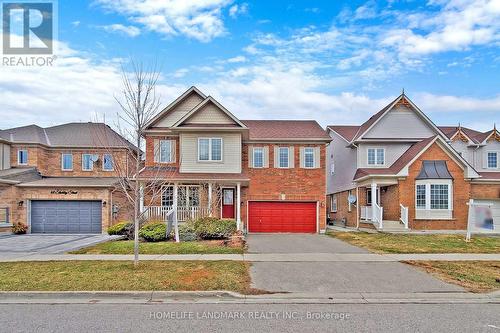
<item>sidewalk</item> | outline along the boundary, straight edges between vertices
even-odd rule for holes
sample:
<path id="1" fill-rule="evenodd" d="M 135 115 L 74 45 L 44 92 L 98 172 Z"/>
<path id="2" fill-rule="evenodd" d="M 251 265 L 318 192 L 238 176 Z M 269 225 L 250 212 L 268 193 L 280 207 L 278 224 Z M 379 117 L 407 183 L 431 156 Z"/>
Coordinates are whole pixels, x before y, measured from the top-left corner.
<path id="1" fill-rule="evenodd" d="M 135 291 L 111 292 L 72 292 L 0 292 L 0 304 L 166 304 L 181 303 L 212 304 L 500 304 L 500 293 L 478 294 L 463 292 L 414 293 L 333 293 L 329 294 L 303 293 L 281 293 L 257 295 L 243 295 L 235 292 L 219 291 L 177 292 L 149 291 L 139 292 Z"/>
<path id="2" fill-rule="evenodd" d="M 140 255 L 140 260 L 145 261 L 163 260 L 180 261 L 217 261 L 224 260 L 258 262 L 387 262 L 410 261 L 500 261 L 500 254 L 381 254 L 371 254 L 349 253 L 340 254 L 324 253 L 300 253 L 286 254 L 280 253 L 276 254 L 271 253 L 267 254 L 204 254 L 162 255 Z M 81 260 L 85 261 L 96 260 L 105 260 L 124 261 L 133 260 L 133 255 L 110 255 L 106 254 L 96 255 L 56 254 L 20 253 L 4 253 L 0 255 L 0 262 L 39 261 L 62 261 Z"/>

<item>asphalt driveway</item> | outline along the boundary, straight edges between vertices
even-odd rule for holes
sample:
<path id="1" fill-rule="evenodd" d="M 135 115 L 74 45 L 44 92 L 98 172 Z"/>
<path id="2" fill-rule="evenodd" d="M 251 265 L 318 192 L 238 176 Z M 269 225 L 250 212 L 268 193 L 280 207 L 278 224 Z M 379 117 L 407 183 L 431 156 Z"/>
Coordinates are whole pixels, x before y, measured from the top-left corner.
<path id="1" fill-rule="evenodd" d="M 33 234 L 27 234 L 25 235 L 0 235 L 0 253 L 5 254 L 33 253 L 44 254 L 54 254 L 63 253 L 114 239 L 117 237 L 104 234 L 94 234 L 86 235 L 82 234 L 76 235 L 61 235 Z"/>
<path id="2" fill-rule="evenodd" d="M 252 287 L 268 291 L 319 294 L 323 295 L 337 293 L 362 292 L 397 293 L 420 292 L 451 292 L 464 291 L 460 287 L 445 283 L 415 268 L 405 264 L 396 262 L 359 262 L 349 261 L 347 262 L 253 262 L 251 268 Z M 367 253 L 367 251 L 325 235 L 297 234 L 285 234 L 263 235 L 251 234 L 247 239 L 249 253 Z"/>

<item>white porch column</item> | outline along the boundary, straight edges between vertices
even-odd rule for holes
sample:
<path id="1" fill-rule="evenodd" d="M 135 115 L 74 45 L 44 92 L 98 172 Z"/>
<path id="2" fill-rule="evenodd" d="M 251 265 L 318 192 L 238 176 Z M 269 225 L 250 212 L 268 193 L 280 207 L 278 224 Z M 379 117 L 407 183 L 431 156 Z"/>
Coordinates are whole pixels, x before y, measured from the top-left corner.
<path id="1" fill-rule="evenodd" d="M 377 219 L 377 211 L 378 210 L 374 209 L 374 204 L 376 205 L 378 204 L 377 199 L 377 185 L 376 183 L 372 183 L 371 186 L 371 193 L 372 211 L 372 221 L 376 221 Z"/>
<path id="2" fill-rule="evenodd" d="M 209 183 L 208 186 L 208 208 L 209 216 L 212 217 L 212 193 L 213 189 L 212 188 L 212 183 Z"/>
<path id="3" fill-rule="evenodd" d="M 237 183 L 237 192 L 236 209 L 237 215 L 236 213 L 237 230 L 241 230 L 241 187 L 240 183 Z"/>
<path id="4" fill-rule="evenodd" d="M 141 182 L 140 184 L 139 195 L 139 207 L 141 215 L 144 211 L 144 186 Z"/>
<path id="5" fill-rule="evenodd" d="M 178 199 L 178 184 L 176 183 L 174 183 L 174 187 L 173 200 L 173 208 L 176 209 L 177 209 Z"/>

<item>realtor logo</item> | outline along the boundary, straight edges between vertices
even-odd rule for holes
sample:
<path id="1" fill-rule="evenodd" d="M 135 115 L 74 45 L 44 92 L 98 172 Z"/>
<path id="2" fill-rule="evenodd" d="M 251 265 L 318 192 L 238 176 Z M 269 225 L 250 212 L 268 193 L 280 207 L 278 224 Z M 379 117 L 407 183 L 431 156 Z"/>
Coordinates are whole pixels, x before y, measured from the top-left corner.
<path id="1" fill-rule="evenodd" d="M 52 2 L 20 2 L 11 1 L 2 3 L 2 19 L 3 53 L 6 55 L 45 55 L 53 53 L 54 28 L 54 7 Z"/>

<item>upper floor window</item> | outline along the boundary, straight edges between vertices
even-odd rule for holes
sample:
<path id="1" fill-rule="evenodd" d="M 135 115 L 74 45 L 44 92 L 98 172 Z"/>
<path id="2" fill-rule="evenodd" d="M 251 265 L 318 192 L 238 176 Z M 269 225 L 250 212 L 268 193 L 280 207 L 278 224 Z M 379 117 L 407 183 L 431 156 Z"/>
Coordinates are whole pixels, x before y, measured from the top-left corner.
<path id="1" fill-rule="evenodd" d="M 384 165 L 385 163 L 385 149 L 381 148 L 370 148 L 368 149 L 367 164 L 370 165 Z"/>
<path id="2" fill-rule="evenodd" d="M 222 161 L 222 138 L 198 138 L 198 161 Z"/>
<path id="3" fill-rule="evenodd" d="M 94 163 L 92 154 L 82 154 L 82 170 L 85 171 L 92 171 L 93 169 L 93 163 Z"/>
<path id="4" fill-rule="evenodd" d="M 279 167 L 282 168 L 288 168 L 289 166 L 289 147 L 279 147 Z"/>
<path id="5" fill-rule="evenodd" d="M 491 168 L 494 169 L 498 168 L 498 152 L 488 152 L 487 155 L 487 168 Z"/>
<path id="6" fill-rule="evenodd" d="M 254 147 L 253 150 L 253 167 L 256 168 L 263 168 L 264 164 L 264 148 L 260 147 Z"/>
<path id="7" fill-rule="evenodd" d="M 159 143 L 159 162 L 164 163 L 168 163 L 173 161 L 172 154 L 172 141 L 170 140 L 160 140 Z"/>
<path id="8" fill-rule="evenodd" d="M 113 171 L 114 169 L 114 163 L 112 154 L 104 154 L 103 157 L 103 170 L 108 171 Z"/>
<path id="9" fill-rule="evenodd" d="M 305 168 L 314 168 L 315 166 L 315 149 L 311 147 L 308 147 L 304 148 L 304 164 Z"/>
<path id="10" fill-rule="evenodd" d="M 64 171 L 69 171 L 73 170 L 73 155 L 71 154 L 67 154 L 67 153 L 61 155 L 61 169 Z"/>
<path id="11" fill-rule="evenodd" d="M 28 150 L 24 149 L 20 150 L 18 150 L 18 164 L 21 165 L 27 165 L 28 163 Z"/>

